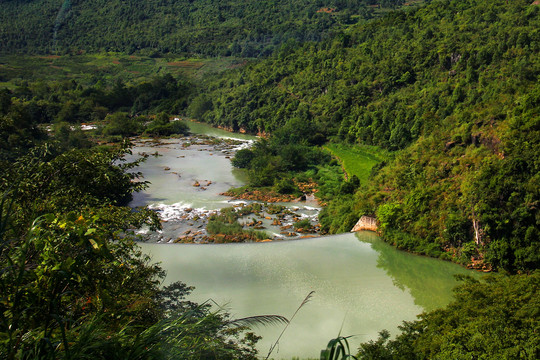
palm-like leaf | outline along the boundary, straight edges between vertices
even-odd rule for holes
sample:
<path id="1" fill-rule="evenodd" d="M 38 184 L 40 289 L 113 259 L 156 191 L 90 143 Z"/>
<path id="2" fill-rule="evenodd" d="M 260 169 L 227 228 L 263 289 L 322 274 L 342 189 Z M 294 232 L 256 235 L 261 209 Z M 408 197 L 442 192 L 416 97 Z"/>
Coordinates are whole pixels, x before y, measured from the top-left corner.
<path id="1" fill-rule="evenodd" d="M 263 326 L 283 324 L 288 324 L 289 320 L 285 317 L 280 315 L 261 315 L 257 316 L 253 316 L 237 319 L 230 320 L 225 324 L 229 325 L 241 327 L 247 327 L 249 328 L 253 326 Z"/>
<path id="2" fill-rule="evenodd" d="M 336 360 L 357 359 L 356 357 L 350 354 L 350 349 L 349 344 L 347 339 L 348 337 L 344 337 L 340 336 L 334 339 L 333 339 L 328 343 L 327 348 L 321 351 L 320 360 Z"/>

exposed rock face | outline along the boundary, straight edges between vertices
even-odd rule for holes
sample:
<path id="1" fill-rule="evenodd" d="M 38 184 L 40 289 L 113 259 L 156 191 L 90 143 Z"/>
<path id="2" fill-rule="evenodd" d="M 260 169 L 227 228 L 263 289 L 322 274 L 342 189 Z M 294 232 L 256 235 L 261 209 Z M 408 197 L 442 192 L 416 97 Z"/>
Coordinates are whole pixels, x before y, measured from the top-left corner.
<path id="1" fill-rule="evenodd" d="M 362 216 L 356 224 L 351 231 L 351 232 L 355 232 L 363 230 L 375 231 L 376 232 L 378 228 L 377 226 L 377 222 L 375 218 L 366 216 Z"/>

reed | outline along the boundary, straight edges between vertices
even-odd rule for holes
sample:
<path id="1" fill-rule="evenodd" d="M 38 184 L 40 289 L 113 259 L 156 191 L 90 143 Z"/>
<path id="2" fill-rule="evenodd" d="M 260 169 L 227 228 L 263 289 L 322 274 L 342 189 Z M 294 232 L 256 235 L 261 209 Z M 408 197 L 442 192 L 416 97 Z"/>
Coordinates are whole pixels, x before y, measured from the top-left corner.
<path id="1" fill-rule="evenodd" d="M 272 344 L 266 357 L 265 360 L 267 360 L 278 345 L 281 338 L 294 318 L 301 308 L 307 304 L 310 300 L 315 292 L 316 291 L 311 291 L 305 298 L 286 324 L 284 328 L 278 337 L 275 343 Z"/>
<path id="2" fill-rule="evenodd" d="M 350 354 L 350 347 L 347 339 L 351 336 L 345 337 L 339 336 L 329 341 L 326 349 L 321 350 L 320 360 L 342 360 L 353 359 L 358 360 L 355 356 Z"/>

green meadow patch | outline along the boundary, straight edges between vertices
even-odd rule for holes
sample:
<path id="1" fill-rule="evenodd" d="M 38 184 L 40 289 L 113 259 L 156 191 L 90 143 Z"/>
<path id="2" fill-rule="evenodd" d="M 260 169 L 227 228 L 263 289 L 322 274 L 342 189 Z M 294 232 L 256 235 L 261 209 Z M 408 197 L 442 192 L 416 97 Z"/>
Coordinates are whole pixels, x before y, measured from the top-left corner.
<path id="1" fill-rule="evenodd" d="M 327 144 L 324 148 L 339 160 L 349 179 L 355 174 L 361 182 L 364 183 L 368 180 L 371 170 L 376 164 L 387 159 L 388 155 L 386 151 L 375 146 L 359 145 L 337 144 Z"/>

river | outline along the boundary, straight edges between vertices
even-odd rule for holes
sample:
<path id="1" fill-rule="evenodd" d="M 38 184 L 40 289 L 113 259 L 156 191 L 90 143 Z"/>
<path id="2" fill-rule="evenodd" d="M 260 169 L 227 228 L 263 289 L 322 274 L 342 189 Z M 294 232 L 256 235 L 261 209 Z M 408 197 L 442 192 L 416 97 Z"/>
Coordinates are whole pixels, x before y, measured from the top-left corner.
<path id="1" fill-rule="evenodd" d="M 201 302 L 210 299 L 220 304 L 235 317 L 269 314 L 279 314 L 289 318 L 307 295 L 314 290 L 313 298 L 299 312 L 285 333 L 272 357 L 277 359 L 304 358 L 317 358 L 330 339 L 339 335 L 355 335 L 350 341 L 355 351 L 360 342 L 376 339 L 379 331 L 387 329 L 394 335 L 403 320 L 414 320 L 421 312 L 446 305 L 452 298 L 451 289 L 456 285 L 453 274 L 476 274 L 451 263 L 401 252 L 382 242 L 374 233 L 368 232 L 342 234 L 309 239 L 243 244 L 214 245 L 174 244 L 170 243 L 183 229 L 173 220 L 186 215 L 183 211 L 203 213 L 231 205 L 230 199 L 218 194 L 233 186 L 240 186 L 243 182 L 242 173 L 233 171 L 228 158 L 231 147 L 242 146 L 233 143 L 224 149 L 203 144 L 186 146 L 184 139 L 163 141 L 160 145 L 139 144 L 133 151 L 151 153 L 157 151 L 163 156 L 149 158 L 139 169 L 152 184 L 144 193 L 135 195 L 132 205 L 151 205 L 169 220 L 155 242 L 141 243 L 142 248 L 167 271 L 166 284 L 179 280 L 196 287 L 189 300 Z M 264 356 L 281 331 L 281 326 L 254 328 L 256 334 L 264 336 L 258 346 L 260 355 Z M 238 138 L 243 141 L 250 141 L 254 138 L 234 134 L 193 123 L 192 132 L 219 137 Z M 211 183 L 205 191 L 192 185 L 197 181 L 203 184 Z M 303 204 L 293 204 L 301 209 Z"/>

